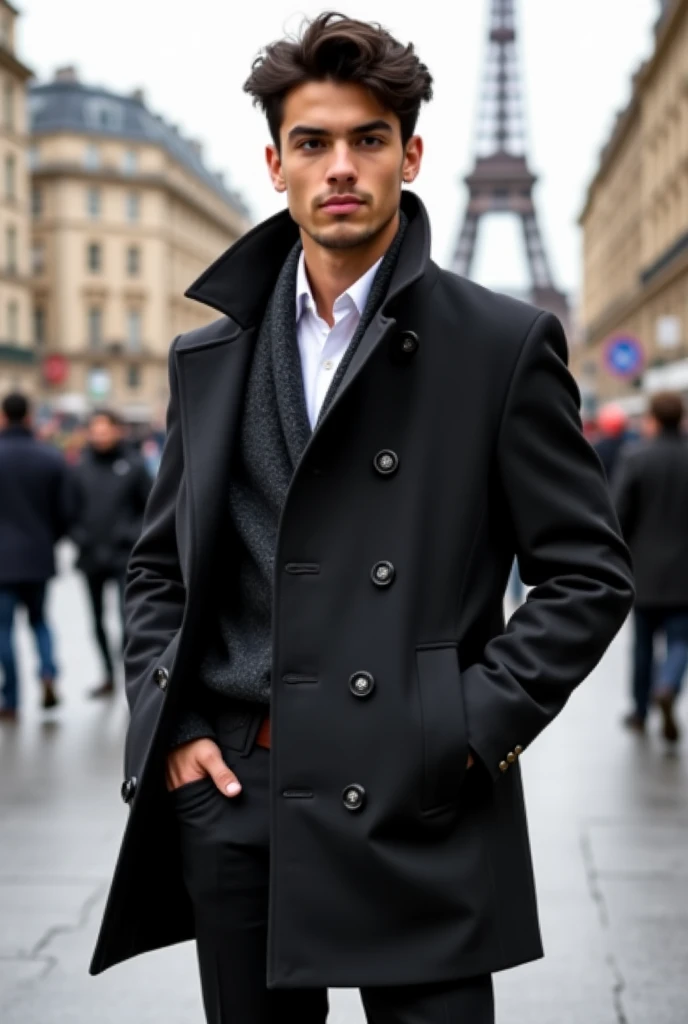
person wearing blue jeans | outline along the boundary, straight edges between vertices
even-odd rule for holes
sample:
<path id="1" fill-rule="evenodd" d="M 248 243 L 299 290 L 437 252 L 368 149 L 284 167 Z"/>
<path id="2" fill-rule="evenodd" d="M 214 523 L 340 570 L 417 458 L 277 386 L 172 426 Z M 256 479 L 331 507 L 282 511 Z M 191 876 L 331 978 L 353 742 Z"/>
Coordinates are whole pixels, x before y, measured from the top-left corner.
<path id="1" fill-rule="evenodd" d="M 43 687 L 43 708 L 50 708 L 59 702 L 55 688 L 56 669 L 53 658 L 51 636 L 43 614 L 48 581 L 56 574 L 54 547 L 74 522 L 78 511 L 78 494 L 73 477 L 61 453 L 36 438 L 31 427 L 31 412 L 29 400 L 18 392 L 4 397 L 0 407 L 0 567 L 0 670 L 2 674 L 0 721 L 12 723 L 18 721 L 19 689 L 13 642 L 13 629 L 17 607 L 24 606 L 34 635 L 40 662 L 39 672 Z"/>
<path id="2" fill-rule="evenodd" d="M 54 661 L 52 637 L 44 615 L 46 584 L 36 582 L 0 586 L 0 664 L 2 668 L 4 683 L 2 692 L 4 717 L 16 716 L 18 704 L 18 679 L 13 640 L 15 613 L 20 605 L 26 609 L 28 621 L 34 635 L 39 661 L 39 678 L 43 686 L 43 708 L 52 708 L 58 703 L 53 684 L 58 672 Z"/>
<path id="3" fill-rule="evenodd" d="M 634 613 L 635 625 L 635 650 L 633 684 L 633 691 L 636 713 L 643 722 L 646 717 L 652 700 L 656 703 L 664 715 L 664 734 L 667 739 L 674 742 L 678 739 L 678 729 L 673 715 L 672 708 L 681 689 L 688 662 L 688 609 L 636 608 Z M 660 665 L 655 657 L 655 640 L 658 635 L 664 636 L 666 643 L 666 653 Z"/>

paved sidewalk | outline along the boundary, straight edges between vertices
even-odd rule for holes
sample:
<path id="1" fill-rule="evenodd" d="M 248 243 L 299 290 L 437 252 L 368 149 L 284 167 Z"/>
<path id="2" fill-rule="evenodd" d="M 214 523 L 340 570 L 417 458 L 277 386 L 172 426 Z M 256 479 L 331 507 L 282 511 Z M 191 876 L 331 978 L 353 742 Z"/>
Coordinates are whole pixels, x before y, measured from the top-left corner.
<path id="1" fill-rule="evenodd" d="M 563 715 L 524 756 L 523 762 L 546 953 L 545 960 L 497 977 L 498 1022 L 512 1024 L 681 1024 L 688 1019 L 688 779 L 684 748 L 670 756 L 655 734 L 643 741 L 623 733 L 617 723 L 625 707 L 625 676 L 629 632 L 624 632 L 594 675 L 573 698 Z M 19 635 L 27 715 L 19 728 L 0 727 L 0 1019 L 3 1024 L 203 1024 L 191 944 L 133 961 L 92 980 L 86 972 L 126 812 L 119 798 L 121 751 L 127 712 L 122 698 L 107 707 L 84 700 L 84 690 L 100 680 L 79 579 L 67 572 L 52 586 L 50 614 L 58 629 L 60 658 L 64 668 L 65 705 L 49 717 L 36 711 L 31 642 L 23 624 Z M 331 1024 L 360 1024 L 363 1020 L 356 992 L 332 992 Z"/>

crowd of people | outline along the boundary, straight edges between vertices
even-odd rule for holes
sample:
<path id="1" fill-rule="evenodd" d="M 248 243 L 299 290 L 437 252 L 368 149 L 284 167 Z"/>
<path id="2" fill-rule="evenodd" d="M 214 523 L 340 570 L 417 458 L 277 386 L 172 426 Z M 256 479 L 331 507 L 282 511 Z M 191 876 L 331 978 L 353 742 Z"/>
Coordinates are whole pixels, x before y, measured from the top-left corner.
<path id="1" fill-rule="evenodd" d="M 14 641 L 16 610 L 23 606 L 36 642 L 43 709 L 54 708 L 59 702 L 59 668 L 55 661 L 53 641 L 45 610 L 47 585 L 56 572 L 55 545 L 68 537 L 77 548 L 77 568 L 82 572 L 92 616 L 93 630 L 102 659 L 103 675 L 89 692 L 93 698 L 109 698 L 116 690 L 117 647 L 124 639 L 123 601 L 126 570 L 131 549 L 139 534 L 155 466 L 128 437 L 126 425 L 114 411 L 102 408 L 93 412 L 86 424 L 78 458 L 69 460 L 57 446 L 41 439 L 33 428 L 31 403 L 26 396 L 14 392 L 3 399 L 0 423 L 0 660 L 2 683 L 0 721 L 17 722 L 20 708 L 20 690 Z M 119 641 L 108 637 L 104 619 L 104 593 L 109 582 L 117 587 L 122 625 Z"/>

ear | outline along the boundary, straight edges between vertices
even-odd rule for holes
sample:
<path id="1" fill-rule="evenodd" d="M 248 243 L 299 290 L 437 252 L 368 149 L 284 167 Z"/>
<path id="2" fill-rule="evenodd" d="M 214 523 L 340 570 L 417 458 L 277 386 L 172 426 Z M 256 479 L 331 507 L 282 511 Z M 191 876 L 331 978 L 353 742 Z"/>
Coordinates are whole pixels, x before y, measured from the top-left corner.
<path id="1" fill-rule="evenodd" d="M 405 149 L 404 158 L 402 168 L 402 178 L 405 183 L 409 183 L 413 182 L 419 173 L 422 161 L 423 151 L 423 142 L 421 136 L 413 136 L 408 142 Z"/>
<path id="2" fill-rule="evenodd" d="M 277 148 L 273 143 L 266 147 L 265 153 L 268 170 L 273 186 L 277 192 L 282 193 L 286 192 L 286 184 L 283 173 L 281 160 Z"/>

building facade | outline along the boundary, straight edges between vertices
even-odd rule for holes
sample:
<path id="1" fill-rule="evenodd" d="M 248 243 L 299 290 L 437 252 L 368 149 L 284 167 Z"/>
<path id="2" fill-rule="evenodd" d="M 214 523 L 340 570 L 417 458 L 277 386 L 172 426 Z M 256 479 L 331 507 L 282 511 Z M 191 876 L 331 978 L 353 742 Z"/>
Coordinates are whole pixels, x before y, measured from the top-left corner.
<path id="1" fill-rule="evenodd" d="M 159 421 L 167 399 L 167 354 L 171 340 L 179 333 L 204 324 L 218 314 L 183 297 L 184 291 L 197 275 L 249 227 L 248 213 L 239 198 L 204 163 L 200 146 L 148 110 L 141 92 L 125 97 L 82 84 L 72 67 L 59 70 L 52 82 L 30 88 L 33 332 L 43 398 L 58 410 L 82 414 L 95 404 L 111 404 L 131 420 Z"/>
<path id="2" fill-rule="evenodd" d="M 33 393 L 35 384 L 35 360 L 31 334 L 30 298 L 30 193 L 27 169 L 28 137 L 27 106 L 27 83 L 33 73 L 16 57 L 15 48 L 17 10 L 5 0 L 0 1 L 0 396 L 15 388 Z"/>
<path id="3" fill-rule="evenodd" d="M 583 231 L 583 285 L 578 345 L 573 354 L 573 367 L 585 393 L 594 393 L 598 400 L 623 398 L 631 411 L 641 411 L 644 394 L 662 387 L 678 387 L 688 392 L 688 0 L 665 0 L 656 28 L 655 52 L 634 76 L 631 102 L 620 116 L 601 156 L 599 168 L 590 186 L 580 221 Z M 613 358 L 616 340 L 631 339 L 625 368 L 623 347 L 618 361 Z M 636 351 L 642 354 L 640 361 L 633 358 Z"/>

